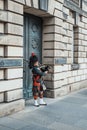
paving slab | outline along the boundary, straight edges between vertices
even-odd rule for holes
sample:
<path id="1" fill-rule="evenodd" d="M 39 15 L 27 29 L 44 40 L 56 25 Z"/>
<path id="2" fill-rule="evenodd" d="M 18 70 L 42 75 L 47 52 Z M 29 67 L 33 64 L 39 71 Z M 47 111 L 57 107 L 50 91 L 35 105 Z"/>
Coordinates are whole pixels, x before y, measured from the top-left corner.
<path id="1" fill-rule="evenodd" d="M 29 100 L 26 102 L 26 106 L 25 110 L 22 111 L 15 114 L 11 115 L 7 117 L 0 118 L 0 130 L 87 130 L 87 96 L 83 94 L 85 90 L 85 94 L 87 90 L 87 89 L 84 89 L 77 92 L 73 93 L 72 93 L 66 96 L 64 96 L 61 98 L 53 99 L 45 98 L 45 102 L 46 101 L 48 105 L 46 106 L 34 107 L 33 102 L 33 100 Z"/>
<path id="2" fill-rule="evenodd" d="M 0 130 L 13 130 L 15 129 L 4 127 L 5 126 L 0 126 Z"/>
<path id="3" fill-rule="evenodd" d="M 20 120 L 15 119 L 8 117 L 2 117 L 4 118 L 0 118 L 0 125 L 3 126 L 4 126 L 11 129 L 20 129 L 29 125 L 27 123 Z M 1 130 L 1 129 L 0 128 L 0 130 Z M 4 130 L 5 130 L 5 129 L 4 128 Z"/>
<path id="4" fill-rule="evenodd" d="M 81 119 L 79 120 L 78 121 L 74 126 L 81 128 L 84 130 L 87 129 L 87 120 Z"/>
<path id="5" fill-rule="evenodd" d="M 50 130 L 84 130 L 77 127 L 72 126 L 65 124 L 57 122 L 54 123 L 50 125 L 52 126 L 49 126 Z"/>
<path id="6" fill-rule="evenodd" d="M 69 98 L 65 98 L 65 99 L 61 101 L 65 102 L 68 102 L 81 105 L 87 104 L 87 99 L 85 98 L 81 98 L 81 94 L 80 97 L 73 97 L 73 96 Z"/>
<path id="7" fill-rule="evenodd" d="M 17 129 L 20 130 L 49 130 L 49 128 L 39 126 L 39 125 L 32 124 L 32 125 L 25 127 L 21 129 Z"/>
<path id="8" fill-rule="evenodd" d="M 81 91 L 77 92 L 77 94 L 80 94 L 84 96 L 87 96 L 87 88 L 86 88 Z"/>

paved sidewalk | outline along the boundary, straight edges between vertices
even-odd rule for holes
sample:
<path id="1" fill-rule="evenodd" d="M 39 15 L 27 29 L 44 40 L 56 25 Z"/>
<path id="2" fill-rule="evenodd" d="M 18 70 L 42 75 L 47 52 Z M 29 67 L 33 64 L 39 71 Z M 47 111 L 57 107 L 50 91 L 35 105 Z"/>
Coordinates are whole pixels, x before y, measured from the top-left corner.
<path id="1" fill-rule="evenodd" d="M 0 118 L 0 130 L 87 130 L 87 89 L 83 89 L 75 93 L 70 94 L 67 96 L 61 98 L 53 99 L 45 99 L 48 103 L 48 105 L 43 107 L 35 108 L 33 105 L 33 100 L 27 101 L 25 110 L 22 111 L 13 115 L 6 117 Z"/>

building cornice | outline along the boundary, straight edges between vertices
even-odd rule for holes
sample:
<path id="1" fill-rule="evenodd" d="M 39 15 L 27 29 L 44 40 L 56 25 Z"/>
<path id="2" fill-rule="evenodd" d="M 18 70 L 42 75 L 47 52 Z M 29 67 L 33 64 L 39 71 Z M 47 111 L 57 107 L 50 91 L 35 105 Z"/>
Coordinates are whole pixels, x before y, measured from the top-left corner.
<path id="1" fill-rule="evenodd" d="M 86 13 L 83 9 L 82 11 L 82 8 L 81 8 L 76 4 L 73 2 L 69 0 L 64 0 L 64 6 L 78 13 L 79 14 L 84 16 L 87 17 L 87 11 Z"/>

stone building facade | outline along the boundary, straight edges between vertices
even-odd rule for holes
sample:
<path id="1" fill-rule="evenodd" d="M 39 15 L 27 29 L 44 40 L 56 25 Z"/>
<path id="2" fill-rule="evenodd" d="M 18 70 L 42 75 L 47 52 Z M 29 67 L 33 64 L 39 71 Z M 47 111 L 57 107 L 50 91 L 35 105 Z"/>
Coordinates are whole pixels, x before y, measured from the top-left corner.
<path id="1" fill-rule="evenodd" d="M 52 66 L 52 70 L 50 72 L 46 77 L 45 80 L 47 87 L 45 94 L 45 96 L 54 98 L 59 96 L 64 95 L 81 88 L 86 87 L 87 81 L 87 0 L 0 0 L 0 116 L 8 115 L 9 114 L 23 109 L 25 105 L 25 99 L 29 99 L 32 95 L 32 87 L 30 72 L 28 69 L 28 65 L 27 61 L 31 53 L 34 52 L 38 55 L 40 60 L 43 64 L 47 64 Z"/>

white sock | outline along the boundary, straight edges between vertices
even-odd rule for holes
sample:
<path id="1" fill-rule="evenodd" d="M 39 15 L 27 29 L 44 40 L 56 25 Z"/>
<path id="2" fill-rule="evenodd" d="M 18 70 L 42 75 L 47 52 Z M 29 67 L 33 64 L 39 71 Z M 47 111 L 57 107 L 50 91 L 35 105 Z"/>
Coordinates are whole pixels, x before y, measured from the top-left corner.
<path id="1" fill-rule="evenodd" d="M 34 105 L 37 106 L 39 105 L 37 100 L 34 100 Z"/>
<path id="2" fill-rule="evenodd" d="M 42 105 L 46 105 L 46 104 L 43 100 L 43 98 L 40 98 L 40 104 Z"/>

